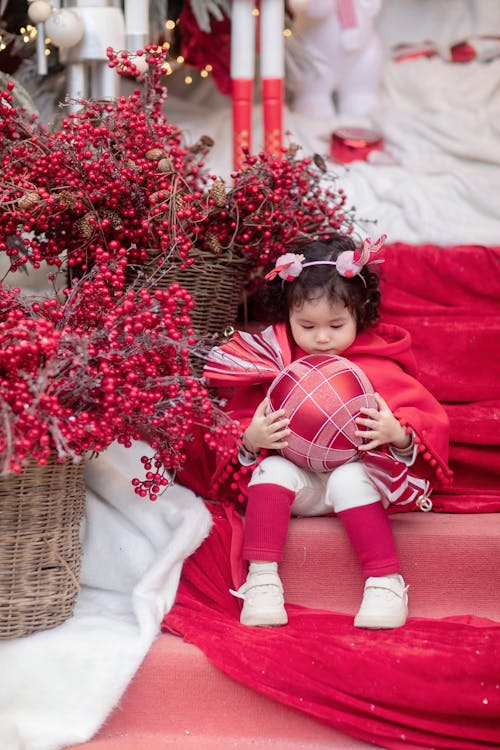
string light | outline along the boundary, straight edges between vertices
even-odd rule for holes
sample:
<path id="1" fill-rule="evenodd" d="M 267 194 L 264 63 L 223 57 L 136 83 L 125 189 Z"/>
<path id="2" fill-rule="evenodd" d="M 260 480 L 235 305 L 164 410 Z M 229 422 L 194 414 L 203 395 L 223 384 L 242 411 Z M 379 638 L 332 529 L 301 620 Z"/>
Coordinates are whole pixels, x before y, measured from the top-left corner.
<path id="1" fill-rule="evenodd" d="M 30 24 L 25 27 L 20 27 L 20 33 L 22 36 L 24 44 L 27 44 L 37 37 L 37 27 Z"/>
<path id="2" fill-rule="evenodd" d="M 21 27 L 18 34 L 12 33 L 2 30 L 0 37 L 0 52 L 6 49 L 11 42 L 21 40 L 26 46 L 36 40 L 38 33 L 37 25 L 27 24 Z M 50 46 L 53 42 L 50 37 L 44 35 L 44 40 L 45 48 L 43 52 L 45 57 L 49 57 L 52 53 Z M 207 79 L 213 71 L 213 65 L 207 64 L 199 72 L 201 79 Z M 166 61 L 162 66 L 162 74 L 169 76 L 174 73 L 174 68 Z M 174 30 L 178 24 L 178 20 L 169 19 L 165 21 L 165 28 L 170 32 Z M 175 69 L 185 64 L 185 56 L 179 55 L 176 59 Z M 187 85 L 191 85 L 194 79 L 192 74 L 186 74 L 183 82 Z M 170 41 L 165 41 L 162 46 L 169 51 L 171 45 Z M 260 14 L 258 8 L 254 8 L 252 12 L 257 18 Z M 288 29 L 284 29 L 284 36 L 290 36 L 292 32 Z M 48 4 L 51 0 L 45 0 Z"/>
<path id="3" fill-rule="evenodd" d="M 27 45 L 33 42 L 37 35 L 37 27 L 29 24 L 20 28 L 18 34 L 9 32 L 3 29 L 0 35 L 0 51 L 3 51 L 12 42 L 21 40 L 26 45 Z"/>

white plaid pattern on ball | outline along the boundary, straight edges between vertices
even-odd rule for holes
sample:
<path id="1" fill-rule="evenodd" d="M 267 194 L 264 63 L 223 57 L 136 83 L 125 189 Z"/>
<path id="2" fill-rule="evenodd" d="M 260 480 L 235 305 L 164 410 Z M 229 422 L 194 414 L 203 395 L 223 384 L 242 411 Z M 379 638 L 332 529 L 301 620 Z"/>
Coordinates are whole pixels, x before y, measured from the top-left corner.
<path id="1" fill-rule="evenodd" d="M 358 427 L 355 421 L 362 407 L 377 408 L 372 385 L 362 369 L 340 356 L 320 355 L 309 355 L 293 362 L 276 377 L 269 388 L 270 410 L 285 409 L 290 421 L 291 434 L 287 439 L 288 447 L 280 452 L 287 458 L 303 468 L 318 472 L 326 472 L 357 458 L 357 448 L 363 440 L 354 434 Z"/>

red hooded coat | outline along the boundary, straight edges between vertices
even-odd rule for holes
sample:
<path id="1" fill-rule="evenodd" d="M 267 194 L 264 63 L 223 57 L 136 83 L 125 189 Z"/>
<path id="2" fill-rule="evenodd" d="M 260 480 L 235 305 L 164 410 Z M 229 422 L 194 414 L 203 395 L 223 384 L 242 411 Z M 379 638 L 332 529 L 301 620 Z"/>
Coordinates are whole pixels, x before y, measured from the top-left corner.
<path id="1" fill-rule="evenodd" d="M 447 464 L 448 456 L 449 422 L 445 410 L 428 390 L 419 383 L 415 376 L 417 370 L 409 333 L 395 325 L 381 324 L 375 329 L 369 329 L 359 333 L 353 345 L 341 355 L 362 368 L 370 380 L 375 390 L 383 397 L 398 420 L 413 430 L 418 448 L 418 456 L 411 468 L 411 475 L 430 481 L 431 487 L 437 487 L 450 480 L 451 474 Z M 211 387 L 217 387 L 220 393 L 228 397 L 226 409 L 229 415 L 240 423 L 243 432 L 249 424 L 258 405 L 266 395 L 269 385 L 281 369 L 306 354 L 294 344 L 287 324 L 281 322 L 256 334 L 237 332 L 228 341 L 213 349 L 208 358 L 204 373 Z M 234 455 L 223 457 L 210 451 L 202 438 L 195 439 L 189 450 L 186 464 L 178 476 L 178 481 L 188 486 L 200 495 L 213 500 L 245 500 L 247 486 L 253 467 L 241 467 Z"/>

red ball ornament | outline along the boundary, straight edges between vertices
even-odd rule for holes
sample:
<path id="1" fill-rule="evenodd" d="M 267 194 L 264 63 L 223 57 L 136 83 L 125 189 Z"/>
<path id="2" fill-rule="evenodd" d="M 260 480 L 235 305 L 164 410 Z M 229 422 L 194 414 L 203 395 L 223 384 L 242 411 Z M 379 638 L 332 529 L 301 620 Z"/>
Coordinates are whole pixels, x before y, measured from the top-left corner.
<path id="1" fill-rule="evenodd" d="M 357 448 L 362 442 L 362 438 L 354 434 L 358 427 L 355 421 L 362 407 L 377 408 L 373 387 L 363 370 L 343 357 L 323 355 L 309 355 L 293 362 L 280 373 L 271 384 L 268 393 L 271 411 L 284 409 L 290 421 L 291 434 L 287 439 L 288 447 L 279 452 L 285 457 L 303 468 L 317 472 L 327 472 L 356 458 Z"/>

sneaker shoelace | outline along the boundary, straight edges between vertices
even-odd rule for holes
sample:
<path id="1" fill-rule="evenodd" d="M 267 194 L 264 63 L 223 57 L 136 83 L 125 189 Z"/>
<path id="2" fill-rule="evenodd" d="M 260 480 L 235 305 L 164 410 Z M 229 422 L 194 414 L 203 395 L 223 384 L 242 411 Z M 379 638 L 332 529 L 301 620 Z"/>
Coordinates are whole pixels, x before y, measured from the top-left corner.
<path id="1" fill-rule="evenodd" d="M 274 596 L 281 596 L 283 592 L 283 587 L 281 581 L 276 573 L 263 572 L 252 574 L 238 590 L 229 589 L 229 592 L 236 597 L 244 600 L 247 593 L 250 593 L 254 589 L 260 589 L 262 594 L 268 594 Z"/>

